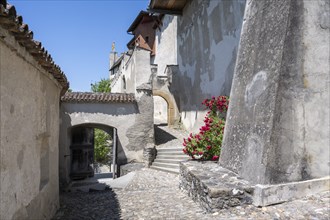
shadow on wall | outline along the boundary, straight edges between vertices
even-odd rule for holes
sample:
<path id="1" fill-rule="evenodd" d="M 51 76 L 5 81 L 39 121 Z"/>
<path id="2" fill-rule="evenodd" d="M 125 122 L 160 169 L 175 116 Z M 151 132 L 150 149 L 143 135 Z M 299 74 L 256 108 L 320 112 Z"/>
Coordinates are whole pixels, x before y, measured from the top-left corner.
<path id="1" fill-rule="evenodd" d="M 160 128 L 165 125 L 165 126 L 168 124 L 158 124 L 160 125 L 156 125 L 154 126 L 155 136 L 155 144 L 158 145 L 164 144 L 172 140 L 176 139 L 176 137 L 167 132 Z"/>
<path id="2" fill-rule="evenodd" d="M 110 189 L 104 191 L 80 192 L 76 192 L 64 193 L 60 194 L 60 208 L 52 219 L 121 219 L 121 212 L 120 205 L 115 192 Z"/>
<path id="3" fill-rule="evenodd" d="M 221 95 L 230 95 L 232 81 L 236 60 L 237 52 L 240 36 L 240 31 L 243 19 L 245 5 L 245 1 L 214 1 L 206 0 L 204 1 L 190 1 L 186 5 L 182 16 L 178 17 L 177 49 L 179 72 L 173 75 L 173 79 L 170 90 L 174 96 L 179 108 L 179 112 L 188 111 L 199 111 L 205 109 L 200 103 L 206 98 Z"/>

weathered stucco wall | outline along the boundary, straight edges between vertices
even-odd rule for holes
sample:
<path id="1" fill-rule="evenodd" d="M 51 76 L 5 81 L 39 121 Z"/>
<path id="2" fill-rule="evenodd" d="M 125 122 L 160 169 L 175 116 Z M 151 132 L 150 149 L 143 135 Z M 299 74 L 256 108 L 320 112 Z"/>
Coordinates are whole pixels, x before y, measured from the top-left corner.
<path id="1" fill-rule="evenodd" d="M 110 88 L 111 86 L 111 92 L 116 93 L 122 93 L 127 92 L 126 90 L 127 85 L 125 85 L 126 83 L 126 75 L 127 69 L 126 64 L 128 60 L 129 60 L 131 56 L 126 54 L 121 55 L 123 56 L 123 58 L 119 66 L 114 68 L 115 69 L 111 71 L 115 72 L 112 74 L 110 71 L 110 77 L 111 83 Z M 131 93 L 131 91 L 128 92 Z"/>
<path id="2" fill-rule="evenodd" d="M 61 88 L 55 79 L 46 72 L 24 48 L 20 46 L 8 32 L 0 27 L 0 61 L 1 121 L 0 138 L 1 142 L 0 155 L 0 219 L 40 219 L 51 218 L 59 206 L 58 171 L 58 150 L 59 128 L 59 110 L 60 92 Z"/>
<path id="3" fill-rule="evenodd" d="M 178 31 L 177 36 L 178 66 L 180 70 L 178 75 L 173 75 L 173 82 L 171 86 L 171 91 L 174 95 L 179 108 L 184 126 L 188 129 L 198 130 L 206 113 L 201 103 L 206 98 L 221 95 L 229 95 L 231 87 L 239 40 L 245 5 L 245 0 L 239 0 L 232 1 L 224 0 L 214 1 L 208 0 L 196 0 L 189 1 L 183 10 L 183 15 L 178 17 L 177 22 Z"/>
<path id="4" fill-rule="evenodd" d="M 136 47 L 133 52 L 131 56 L 125 56 L 125 58 L 122 62 L 120 66 L 120 70 L 118 73 L 117 79 L 112 82 L 111 86 L 112 92 L 121 93 L 136 93 L 136 89 L 143 84 L 147 83 L 151 84 L 151 76 L 150 55 L 150 51 L 142 48 Z M 126 86 L 125 90 L 123 84 L 123 78 L 125 78 Z"/>
<path id="5" fill-rule="evenodd" d="M 62 102 L 61 107 L 61 116 L 60 151 L 59 155 L 60 161 L 60 177 L 61 183 L 65 184 L 70 181 L 70 175 L 71 161 L 70 156 L 71 135 L 71 131 L 74 126 L 82 125 L 101 128 L 108 132 L 112 130 L 112 128 L 116 128 L 118 137 L 117 163 L 120 165 L 128 163 L 133 161 L 142 162 L 143 158 L 143 149 L 148 145 L 154 143 L 153 130 L 153 119 L 152 117 L 153 111 L 149 109 L 147 104 L 140 100 L 136 103 L 70 103 Z M 150 130 L 152 130 L 152 134 L 150 134 Z"/>
<path id="6" fill-rule="evenodd" d="M 247 6 L 241 39 L 238 59 L 231 94 L 231 101 L 228 114 L 223 148 L 220 160 L 222 165 L 236 172 L 251 182 L 264 184 L 306 180 L 329 175 L 329 148 L 330 144 L 329 101 L 329 50 L 330 41 L 329 31 L 330 3 L 326 0 L 315 1 L 303 0 L 264 1 L 252 0 Z"/>
<path id="7" fill-rule="evenodd" d="M 166 66 L 169 65 L 177 65 L 177 16 L 168 15 L 164 15 L 160 27 L 156 29 L 156 37 L 155 41 L 156 53 L 155 57 L 153 61 L 153 64 L 157 64 L 157 75 L 166 75 L 165 70 Z"/>

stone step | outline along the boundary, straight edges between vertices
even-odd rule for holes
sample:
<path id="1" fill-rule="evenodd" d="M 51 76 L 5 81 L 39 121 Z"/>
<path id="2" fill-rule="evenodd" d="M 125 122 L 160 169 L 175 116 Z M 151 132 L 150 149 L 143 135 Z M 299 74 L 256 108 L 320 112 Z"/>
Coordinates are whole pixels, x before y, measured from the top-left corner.
<path id="1" fill-rule="evenodd" d="M 157 152 L 178 152 L 182 153 L 183 151 L 182 152 L 183 148 L 181 147 L 177 147 L 179 148 L 157 148 Z"/>
<path id="2" fill-rule="evenodd" d="M 159 153 L 156 158 L 157 159 L 169 159 L 182 160 L 186 160 L 190 158 L 189 156 L 183 154 L 181 155 L 161 155 L 163 154 L 159 155 Z"/>
<path id="3" fill-rule="evenodd" d="M 157 155 L 186 155 L 181 151 L 182 152 L 176 151 L 163 151 L 159 152 L 158 150 Z"/>
<path id="4" fill-rule="evenodd" d="M 169 168 L 154 166 L 153 165 L 149 168 L 153 169 L 166 172 L 175 174 L 179 174 L 179 168 L 173 169 L 175 168 Z"/>
<path id="5" fill-rule="evenodd" d="M 157 158 L 153 161 L 155 162 L 166 163 L 178 164 L 182 161 L 184 161 L 187 159 L 171 159 L 173 158 L 167 159 L 163 159 Z"/>
<path id="6" fill-rule="evenodd" d="M 153 162 L 152 165 L 158 167 L 172 168 L 179 169 L 179 164 L 177 163 L 167 163 L 157 162 Z"/>

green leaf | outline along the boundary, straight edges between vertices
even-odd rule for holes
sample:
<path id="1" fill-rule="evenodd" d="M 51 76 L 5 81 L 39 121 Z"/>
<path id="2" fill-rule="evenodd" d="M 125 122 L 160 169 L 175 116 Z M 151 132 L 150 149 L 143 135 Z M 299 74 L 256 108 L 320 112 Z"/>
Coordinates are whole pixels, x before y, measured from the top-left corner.
<path id="1" fill-rule="evenodd" d="M 94 92 L 111 92 L 110 83 L 111 83 L 110 79 L 101 79 L 100 81 L 93 84 L 92 82 L 91 87 L 91 91 Z"/>

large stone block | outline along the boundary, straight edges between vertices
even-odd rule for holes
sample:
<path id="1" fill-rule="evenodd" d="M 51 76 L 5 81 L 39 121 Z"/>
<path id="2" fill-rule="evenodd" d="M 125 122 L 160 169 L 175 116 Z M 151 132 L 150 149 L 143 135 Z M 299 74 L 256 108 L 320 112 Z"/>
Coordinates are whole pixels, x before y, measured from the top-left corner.
<path id="1" fill-rule="evenodd" d="M 231 98 L 220 160 L 220 164 L 254 184 L 276 184 L 320 178 L 329 174 L 329 148 L 330 142 L 329 135 L 330 131 L 329 114 L 329 51 L 330 39 L 328 29 L 321 18 L 325 16 L 330 16 L 329 1 L 286 0 L 280 1 L 267 0 L 263 1 L 253 0 L 247 2 L 237 61 L 230 98 Z"/>

